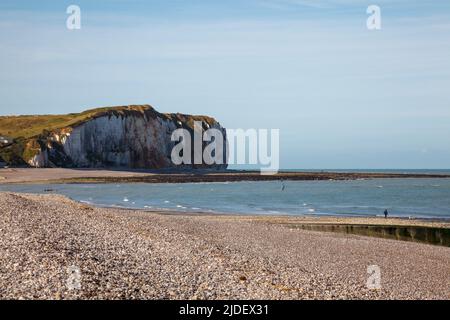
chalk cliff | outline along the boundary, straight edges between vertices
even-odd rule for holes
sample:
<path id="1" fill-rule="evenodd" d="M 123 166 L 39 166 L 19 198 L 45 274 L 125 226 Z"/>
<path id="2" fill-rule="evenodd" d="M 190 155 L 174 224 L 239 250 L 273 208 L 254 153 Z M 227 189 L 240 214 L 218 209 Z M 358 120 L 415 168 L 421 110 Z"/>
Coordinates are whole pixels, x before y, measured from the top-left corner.
<path id="1" fill-rule="evenodd" d="M 60 115 L 34 116 L 0 117 L 0 135 L 11 137 L 12 142 L 0 147 L 0 156 L 10 165 L 28 165 L 34 167 L 76 167 L 80 168 L 109 167 L 147 168 L 151 169 L 172 168 L 176 167 L 187 168 L 197 167 L 204 168 L 225 169 L 227 164 L 218 164 L 208 165 L 204 164 L 175 166 L 171 160 L 172 149 L 177 142 L 171 141 L 172 132 L 178 128 L 184 128 L 193 134 L 194 126 L 194 121 L 201 121 L 204 129 L 214 128 L 220 130 L 226 138 L 226 131 L 215 119 L 205 116 L 196 116 L 180 114 L 164 114 L 158 112 L 148 105 L 129 106 L 93 109 L 78 114 Z M 207 145 L 204 141 L 203 148 Z"/>

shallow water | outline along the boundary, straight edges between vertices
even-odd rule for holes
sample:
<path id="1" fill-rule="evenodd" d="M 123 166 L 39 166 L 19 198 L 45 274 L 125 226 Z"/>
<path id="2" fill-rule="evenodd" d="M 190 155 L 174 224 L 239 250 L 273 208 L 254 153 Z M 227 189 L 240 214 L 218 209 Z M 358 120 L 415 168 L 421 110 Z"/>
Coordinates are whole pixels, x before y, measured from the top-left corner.
<path id="1" fill-rule="evenodd" d="M 80 184 L 0 185 L 0 190 L 35 193 L 54 192 L 65 195 L 75 200 L 96 205 L 155 210 L 165 210 L 185 212 L 208 212 L 250 214 L 331 215 L 371 216 L 382 215 L 386 207 L 392 216 L 427 218 L 450 218 L 450 179 L 375 179 L 371 180 L 337 181 L 289 181 L 216 183 L 152 184 L 139 183 L 133 184 Z"/>

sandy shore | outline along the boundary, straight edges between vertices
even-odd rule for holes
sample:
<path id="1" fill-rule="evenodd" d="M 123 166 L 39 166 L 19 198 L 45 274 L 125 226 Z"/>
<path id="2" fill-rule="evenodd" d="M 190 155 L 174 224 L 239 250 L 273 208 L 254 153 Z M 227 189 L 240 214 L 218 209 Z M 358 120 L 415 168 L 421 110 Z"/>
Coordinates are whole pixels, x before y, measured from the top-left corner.
<path id="1" fill-rule="evenodd" d="M 450 299 L 450 248 L 417 243 L 334 233 L 300 230 L 287 227 L 285 218 L 165 214 L 128 210 L 91 208 L 57 195 L 32 195 L 0 193 L 0 298 L 65 299 L 79 298 L 122 299 L 126 298 L 175 299 L 322 299 L 352 298 L 361 299 L 395 298 L 408 299 Z M 369 275 L 366 268 L 370 265 L 378 265 L 381 272 L 381 289 L 369 289 L 366 285 Z M 74 281 L 82 287 L 73 288 Z"/>
<path id="2" fill-rule="evenodd" d="M 96 177 L 100 178 L 113 177 L 121 178 L 130 177 L 150 176 L 152 174 L 144 171 L 107 170 L 85 169 L 81 169 L 49 168 L 14 168 L 2 169 L 0 170 L 0 183 L 22 183 L 43 182 L 51 180 L 85 178 Z"/>
<path id="3" fill-rule="evenodd" d="M 124 169 L 111 170 L 105 169 L 78 169 L 56 168 L 2 168 L 0 171 L 0 184 L 15 183 L 125 183 L 145 182 L 150 183 L 173 183 L 196 182 L 222 182 L 245 181 L 300 180 L 300 181 L 311 180 L 347 180 L 362 179 L 385 178 L 450 178 L 450 175 L 436 174 L 423 174 L 371 173 L 317 172 L 283 172 L 273 175 L 261 175 L 259 171 L 227 171 L 223 172 L 217 171 L 160 171 Z"/>

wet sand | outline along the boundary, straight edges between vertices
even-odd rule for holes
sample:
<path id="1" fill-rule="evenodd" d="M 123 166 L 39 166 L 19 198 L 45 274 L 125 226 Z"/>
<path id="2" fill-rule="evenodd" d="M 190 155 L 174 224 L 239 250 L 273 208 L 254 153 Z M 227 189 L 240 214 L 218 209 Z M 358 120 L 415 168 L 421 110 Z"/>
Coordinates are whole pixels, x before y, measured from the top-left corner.
<path id="1" fill-rule="evenodd" d="M 396 219 L 313 218 L 197 215 L 173 214 L 116 209 L 94 208 L 74 202 L 60 195 L 31 195 L 2 192 L 0 199 L 0 298 L 55 299 L 284 299 L 450 299 L 450 247 L 329 232 L 308 231 L 289 227 L 289 224 L 308 223 L 395 223 L 427 224 L 431 226 L 449 226 L 444 222 L 409 221 Z M 381 272 L 381 289 L 369 289 L 367 267 L 377 265 Z M 73 287 L 75 269 L 79 285 Z"/>
<path id="2" fill-rule="evenodd" d="M 98 177 L 98 178 L 115 177 L 119 178 L 147 176 L 152 174 L 144 171 L 108 170 L 86 169 L 76 169 L 54 168 L 10 168 L 6 169 L 0 169 L 0 183 L 38 183 L 53 180 Z"/>
<path id="3" fill-rule="evenodd" d="M 348 180 L 363 179 L 386 178 L 450 178 L 450 175 L 432 174 L 413 174 L 379 173 L 309 172 L 282 172 L 272 175 L 263 175 L 258 171 L 218 171 L 194 170 L 188 171 L 148 170 L 118 169 L 114 170 L 110 169 L 78 169 L 56 168 L 8 168 L 6 169 L 0 169 L 0 184 L 15 183 L 135 183 L 139 182 L 156 183 L 177 183 L 200 182 L 222 182 L 245 181 L 261 181 L 284 180 L 297 181 L 314 180 Z"/>

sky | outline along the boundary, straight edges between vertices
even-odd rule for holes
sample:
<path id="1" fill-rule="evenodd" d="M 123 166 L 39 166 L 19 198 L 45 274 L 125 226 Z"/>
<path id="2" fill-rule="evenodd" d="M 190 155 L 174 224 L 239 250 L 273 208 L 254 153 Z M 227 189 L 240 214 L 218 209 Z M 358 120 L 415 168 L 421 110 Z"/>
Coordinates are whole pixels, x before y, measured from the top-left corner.
<path id="1" fill-rule="evenodd" d="M 0 6 L 0 115 L 23 114 L 56 114 L 78 112 L 95 107 L 137 104 L 150 104 L 161 112 L 213 115 L 224 127 L 235 129 L 280 129 L 280 158 L 282 168 L 326 169 L 411 168 L 450 168 L 450 1 L 444 0 L 315 0 L 259 0 L 193 1 L 95 0 L 48 1 L 2 0 Z M 66 29 L 66 8 L 73 3 L 81 8 L 81 30 Z M 381 8 L 381 30 L 367 30 L 367 7 L 373 4 Z"/>

